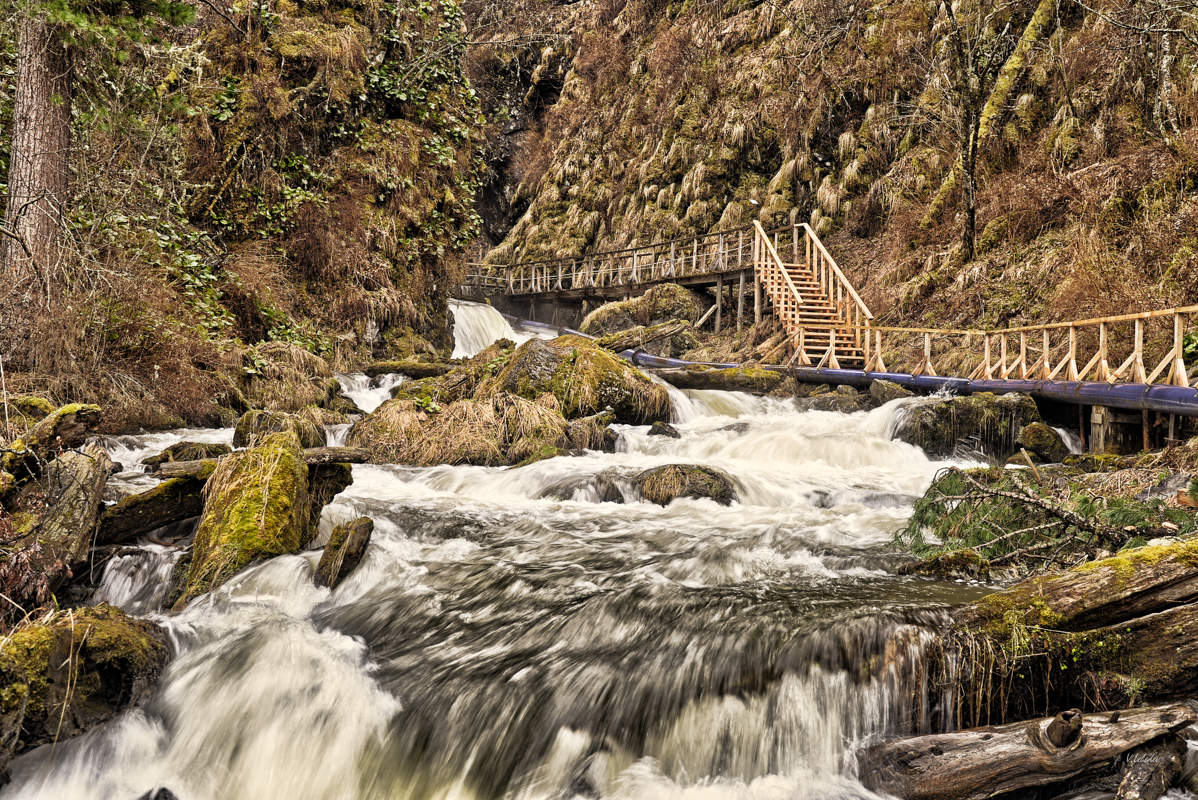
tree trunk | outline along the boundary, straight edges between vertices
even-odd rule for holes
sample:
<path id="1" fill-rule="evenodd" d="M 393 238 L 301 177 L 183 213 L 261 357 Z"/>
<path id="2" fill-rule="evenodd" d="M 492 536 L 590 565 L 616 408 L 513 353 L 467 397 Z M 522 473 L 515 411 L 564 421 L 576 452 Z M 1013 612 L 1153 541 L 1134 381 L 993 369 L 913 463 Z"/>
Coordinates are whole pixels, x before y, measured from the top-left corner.
<path id="1" fill-rule="evenodd" d="M 4 223 L 4 234 L 0 239 L 0 264 L 9 283 L 34 278 L 45 287 L 58 259 L 58 220 L 67 199 L 71 80 L 68 52 L 58 29 L 44 18 L 24 15 L 19 24 L 16 88 L 14 103 L 8 194 Z"/>
<path id="2" fill-rule="evenodd" d="M 973 261 L 975 253 L 976 229 L 976 193 L 977 189 L 976 174 L 978 141 L 977 116 L 972 114 L 967 119 L 969 131 L 962 154 L 963 190 L 963 199 L 965 207 L 965 220 L 962 232 L 962 258 L 964 264 Z"/>

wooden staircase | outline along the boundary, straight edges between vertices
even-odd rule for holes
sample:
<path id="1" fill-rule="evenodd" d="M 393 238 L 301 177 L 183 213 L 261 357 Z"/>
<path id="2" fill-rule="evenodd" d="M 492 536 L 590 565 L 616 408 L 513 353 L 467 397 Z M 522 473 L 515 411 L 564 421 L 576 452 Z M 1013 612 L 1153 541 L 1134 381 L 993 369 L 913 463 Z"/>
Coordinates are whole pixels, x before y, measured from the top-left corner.
<path id="1" fill-rule="evenodd" d="M 780 253 L 776 234 L 772 240 L 759 223 L 755 223 L 754 268 L 756 276 L 795 348 L 790 363 L 803 366 L 855 369 L 872 368 L 869 328 L 872 315 L 808 224 L 795 227 L 790 242 L 780 245 L 790 258 L 784 260 Z"/>

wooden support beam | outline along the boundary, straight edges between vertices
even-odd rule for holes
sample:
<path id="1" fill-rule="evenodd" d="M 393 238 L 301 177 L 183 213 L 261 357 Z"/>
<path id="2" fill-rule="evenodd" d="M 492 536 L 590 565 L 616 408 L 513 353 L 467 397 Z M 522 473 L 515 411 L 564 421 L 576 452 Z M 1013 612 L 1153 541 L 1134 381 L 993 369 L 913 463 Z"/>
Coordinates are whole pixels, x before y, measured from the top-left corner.
<path id="1" fill-rule="evenodd" d="M 742 328 L 742 324 L 744 308 L 745 286 L 745 276 L 743 271 L 740 271 L 738 280 L 736 330 L 739 334 Z"/>
<path id="2" fill-rule="evenodd" d="M 723 295 L 724 283 L 722 274 L 717 277 L 716 300 L 715 332 L 720 333 L 722 326 L 722 317 Z"/>

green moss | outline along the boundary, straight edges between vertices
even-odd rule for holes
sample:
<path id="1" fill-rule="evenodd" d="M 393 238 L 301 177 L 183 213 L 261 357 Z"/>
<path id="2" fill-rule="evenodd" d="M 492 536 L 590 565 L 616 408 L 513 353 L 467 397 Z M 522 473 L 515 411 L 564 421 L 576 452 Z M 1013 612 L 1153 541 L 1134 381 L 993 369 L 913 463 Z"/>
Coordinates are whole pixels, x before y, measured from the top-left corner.
<path id="1" fill-rule="evenodd" d="M 175 606 L 178 610 L 192 598 L 218 587 L 242 569 L 256 560 L 298 551 L 311 537 L 307 466 L 304 462 L 298 440 L 293 432 L 283 432 L 264 435 L 251 449 L 225 457 L 208 482 L 206 506 L 194 539 L 191 564 L 183 594 Z"/>
<path id="2" fill-rule="evenodd" d="M 1043 461 L 1051 463 L 1061 463 L 1069 453 L 1068 449 L 1058 432 L 1044 423 L 1036 422 L 1024 426 L 1019 435 L 1018 444 L 1040 457 Z"/>

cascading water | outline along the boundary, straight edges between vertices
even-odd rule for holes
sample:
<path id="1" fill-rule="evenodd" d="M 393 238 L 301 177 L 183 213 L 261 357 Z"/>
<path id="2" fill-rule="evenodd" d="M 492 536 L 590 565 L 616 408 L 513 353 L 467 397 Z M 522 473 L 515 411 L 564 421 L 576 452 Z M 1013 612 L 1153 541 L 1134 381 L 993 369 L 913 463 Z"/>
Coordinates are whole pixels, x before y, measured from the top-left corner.
<path id="1" fill-rule="evenodd" d="M 552 338 L 556 333 L 541 329 L 517 330 L 497 311 L 491 306 L 486 304 L 460 300 L 450 300 L 450 307 L 454 320 L 454 330 L 455 346 L 452 354 L 453 358 L 470 357 L 480 352 L 492 343 L 502 338 L 510 339 L 518 344 L 533 338 Z"/>
<path id="2" fill-rule="evenodd" d="M 178 650 L 155 701 L 84 737 L 37 751 L 16 761 L 10 796 L 24 798 L 131 798 L 164 786 L 182 800 L 253 798 L 874 798 L 856 779 L 852 747 L 874 735 L 945 727 L 918 667 L 929 630 L 941 622 L 936 605 L 973 598 L 981 588 L 898 577 L 888 542 L 940 465 L 886 435 L 903 400 L 862 415 L 798 410 L 792 402 L 721 392 L 674 392 L 680 438 L 649 435 L 645 427 L 622 427 L 622 450 L 550 459 L 521 468 L 354 466 L 354 483 L 324 510 L 321 542 L 332 524 L 366 514 L 375 520 L 375 533 L 361 566 L 334 591 L 312 585 L 318 551 L 276 558 L 252 568 L 175 616 L 158 615 Z M 709 464 L 734 476 L 739 501 L 726 508 L 708 500 L 680 499 L 665 508 L 641 501 L 632 478 L 640 470 L 667 463 Z M 113 560 L 100 595 L 140 612 L 144 596 L 121 582 L 134 565 Z"/>
<path id="3" fill-rule="evenodd" d="M 391 397 L 391 393 L 394 388 L 404 382 L 405 376 L 397 374 L 385 374 L 372 378 L 362 373 L 343 374 L 337 373 L 336 377 L 341 386 L 341 394 L 353 401 L 362 412 L 369 413 Z"/>

